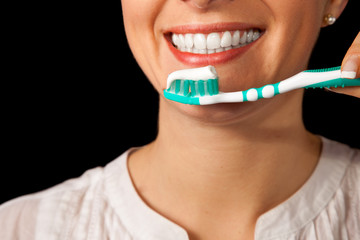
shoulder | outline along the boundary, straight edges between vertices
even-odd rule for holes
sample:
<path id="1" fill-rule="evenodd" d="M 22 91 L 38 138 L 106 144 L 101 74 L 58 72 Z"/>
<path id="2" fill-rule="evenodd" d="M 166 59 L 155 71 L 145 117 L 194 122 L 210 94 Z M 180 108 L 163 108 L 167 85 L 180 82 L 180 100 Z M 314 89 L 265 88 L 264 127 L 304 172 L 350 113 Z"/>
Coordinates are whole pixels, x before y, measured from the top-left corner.
<path id="1" fill-rule="evenodd" d="M 128 233 L 123 223 L 123 219 L 116 208 L 127 208 L 122 205 L 123 193 L 122 188 L 129 188 L 128 183 L 120 180 L 127 177 L 127 161 L 128 151 L 108 164 L 104 167 L 99 167 L 86 171 L 83 175 L 78 178 L 71 179 L 44 191 L 20 197 L 0 205 L 0 240 L 11 240 L 16 239 L 20 240 L 37 239 L 55 240 L 60 239 L 106 239 L 109 233 L 119 239 L 128 239 Z M 112 199 L 114 196 L 119 198 Z"/>
<path id="2" fill-rule="evenodd" d="M 343 177 L 341 183 L 341 189 L 346 190 L 355 189 L 360 195 L 360 149 L 353 148 L 349 146 L 342 143 L 323 138 L 323 156 L 327 161 L 338 162 L 332 166 L 337 166 L 345 169 Z M 335 172 L 339 169 L 332 169 L 332 172 Z"/>
<path id="3" fill-rule="evenodd" d="M 326 148 L 326 157 L 331 159 L 335 161 L 341 161 L 348 165 L 347 166 L 346 171 L 344 177 L 344 181 L 353 181 L 355 185 L 356 184 L 359 185 L 360 183 L 360 149 L 350 147 L 350 146 L 334 141 L 326 139 L 324 141 L 324 148 Z"/>
<path id="4" fill-rule="evenodd" d="M 360 149 L 355 149 L 341 143 L 328 140 L 328 157 L 335 161 L 341 161 L 346 167 L 338 188 L 333 197 L 322 214 L 328 219 L 332 219 L 332 226 L 337 225 L 337 230 L 343 234 L 347 233 L 355 237 L 349 239 L 360 239 L 360 166 Z M 336 174 L 337 169 L 333 169 L 329 174 Z M 334 223 L 338 221 L 338 225 Z"/>
<path id="5" fill-rule="evenodd" d="M 351 199 L 352 206 L 356 205 L 357 207 L 357 212 L 359 212 L 360 208 L 360 149 L 358 149 L 347 147 L 348 150 L 346 155 L 348 160 L 349 160 L 349 164 L 345 173 L 341 186 L 341 191 Z M 360 219 L 360 215 L 358 216 L 359 218 L 357 219 Z"/>
<path id="6" fill-rule="evenodd" d="M 360 198 L 360 154 L 360 149 L 353 149 L 353 153 L 351 157 L 351 162 L 347 171 L 346 177 L 345 179 L 345 183 L 350 184 L 351 184 L 351 186 L 355 187 L 358 193 L 358 197 Z M 358 199 L 359 200 L 360 202 L 360 199 Z"/>
<path id="7" fill-rule="evenodd" d="M 68 180 L 49 189 L 36 193 L 27 195 L 8 201 L 0 206 L 0 239 L 4 240 L 17 239 L 31 239 L 38 235 L 39 226 L 43 229 L 47 229 L 55 234 L 60 234 L 61 229 L 66 225 L 67 221 L 73 217 L 77 209 L 81 208 L 89 201 L 89 197 L 94 194 L 101 183 L 103 172 L 103 168 L 100 167 L 86 171 L 81 177 Z"/>
<path id="8" fill-rule="evenodd" d="M 323 150 L 322 157 L 323 157 L 327 159 L 331 159 L 331 161 L 342 161 L 347 164 L 348 164 L 350 168 L 351 166 L 356 168 L 356 171 L 359 171 L 360 157 L 360 149 L 354 148 L 351 147 L 343 143 L 331 140 L 328 139 L 323 137 L 322 139 L 323 143 Z"/>

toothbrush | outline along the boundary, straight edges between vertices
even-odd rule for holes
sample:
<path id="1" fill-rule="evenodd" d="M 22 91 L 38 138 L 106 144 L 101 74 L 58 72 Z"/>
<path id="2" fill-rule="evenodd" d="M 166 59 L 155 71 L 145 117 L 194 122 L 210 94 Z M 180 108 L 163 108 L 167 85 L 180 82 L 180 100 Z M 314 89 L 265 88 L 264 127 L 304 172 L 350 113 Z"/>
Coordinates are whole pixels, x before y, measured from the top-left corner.
<path id="1" fill-rule="evenodd" d="M 228 103 L 254 101 L 264 98 L 270 98 L 282 93 L 301 88 L 312 88 L 360 86 L 360 78 L 353 79 L 341 78 L 341 67 L 337 67 L 311 70 L 306 70 L 280 82 L 273 84 L 269 84 L 259 88 L 252 88 L 244 91 L 230 92 L 219 92 L 218 87 L 218 76 L 213 66 L 205 66 L 207 67 L 180 70 L 169 74 L 167 81 L 167 88 L 163 91 L 165 98 L 185 104 L 198 105 L 206 105 L 220 103 Z"/>

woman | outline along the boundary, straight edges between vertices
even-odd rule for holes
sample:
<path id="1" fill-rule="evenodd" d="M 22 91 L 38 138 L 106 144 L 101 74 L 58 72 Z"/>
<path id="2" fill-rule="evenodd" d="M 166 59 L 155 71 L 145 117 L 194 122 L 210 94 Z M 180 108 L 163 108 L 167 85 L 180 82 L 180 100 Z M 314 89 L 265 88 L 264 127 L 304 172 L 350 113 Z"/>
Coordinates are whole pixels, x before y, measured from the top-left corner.
<path id="1" fill-rule="evenodd" d="M 321 28 L 333 23 L 334 19 L 339 17 L 347 2 L 343 0 L 293 1 L 247 0 L 122 0 L 124 22 L 129 44 L 137 61 L 148 78 L 160 95 L 159 130 L 156 140 L 144 147 L 130 150 L 104 168 L 90 170 L 80 178 L 72 180 L 38 194 L 22 197 L 4 204 L 0 209 L 0 239 L 205 239 L 359 239 L 360 179 L 360 151 L 309 133 L 303 126 L 301 109 L 303 90 L 298 90 L 269 99 L 249 103 L 221 104 L 206 106 L 191 106 L 169 101 L 162 96 L 161 91 L 165 88 L 167 75 L 172 71 L 211 64 L 215 66 L 220 77 L 219 89 L 224 92 L 247 89 L 277 82 L 307 68 L 310 55 Z M 225 42 L 228 34 L 233 40 L 236 30 L 241 35 L 257 32 L 257 37 L 248 37 L 246 46 L 234 49 L 222 47 L 217 53 L 202 54 L 198 52 L 208 47 L 207 39 L 210 34 L 217 35 Z M 343 77 L 353 78 L 360 76 L 360 36 L 358 35 L 345 57 L 342 65 Z M 360 88 L 346 88 L 337 91 L 360 97 Z M 175 33 L 179 39 L 184 37 L 184 43 L 176 41 Z"/>

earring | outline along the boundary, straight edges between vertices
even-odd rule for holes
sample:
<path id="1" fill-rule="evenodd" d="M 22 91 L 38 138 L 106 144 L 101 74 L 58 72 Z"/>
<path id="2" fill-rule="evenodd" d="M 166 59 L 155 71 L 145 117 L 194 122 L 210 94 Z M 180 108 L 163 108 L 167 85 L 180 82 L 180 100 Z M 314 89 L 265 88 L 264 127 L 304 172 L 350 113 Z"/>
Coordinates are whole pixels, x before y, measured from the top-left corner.
<path id="1" fill-rule="evenodd" d="M 332 25 L 335 23 L 336 19 L 337 18 L 332 15 L 333 14 L 328 14 L 324 17 L 324 21 L 327 26 Z"/>

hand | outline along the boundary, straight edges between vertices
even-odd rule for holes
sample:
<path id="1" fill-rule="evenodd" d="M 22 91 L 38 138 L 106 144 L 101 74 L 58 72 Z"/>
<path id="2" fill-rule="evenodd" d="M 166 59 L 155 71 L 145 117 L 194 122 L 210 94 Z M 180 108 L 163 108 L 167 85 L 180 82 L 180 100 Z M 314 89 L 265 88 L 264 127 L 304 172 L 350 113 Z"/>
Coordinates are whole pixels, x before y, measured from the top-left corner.
<path id="1" fill-rule="evenodd" d="M 341 68 L 342 72 L 342 77 L 345 78 L 360 78 L 360 32 L 359 32 L 354 41 L 347 52 L 343 60 Z M 331 90 L 335 92 L 349 95 L 354 96 L 360 98 L 360 87 L 348 87 L 344 88 L 332 88 Z"/>

